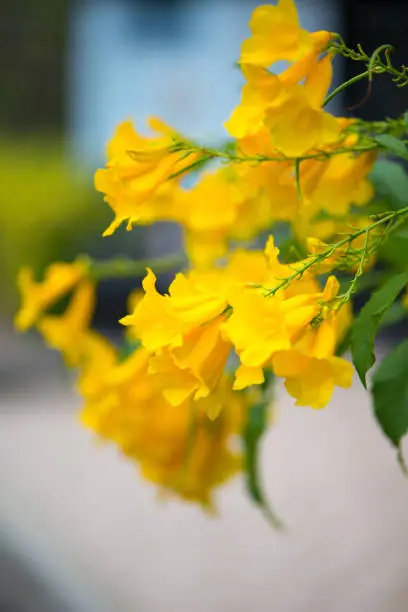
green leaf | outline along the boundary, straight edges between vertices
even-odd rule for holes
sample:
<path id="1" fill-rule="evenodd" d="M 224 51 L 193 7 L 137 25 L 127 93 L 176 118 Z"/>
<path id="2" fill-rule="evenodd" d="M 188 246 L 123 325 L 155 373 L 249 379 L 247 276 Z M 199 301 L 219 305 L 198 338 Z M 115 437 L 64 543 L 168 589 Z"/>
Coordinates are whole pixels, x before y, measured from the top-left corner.
<path id="1" fill-rule="evenodd" d="M 408 340 L 405 340 L 391 351 L 383 360 L 374 373 L 372 391 L 375 415 L 381 427 L 385 434 L 396 447 L 400 447 L 401 440 L 408 433 Z"/>
<path id="2" fill-rule="evenodd" d="M 295 173 L 295 180 L 297 191 L 297 195 L 299 203 L 302 203 L 303 197 L 302 199 L 302 194 L 300 180 L 300 160 L 298 157 L 295 161 L 294 165 Z"/>
<path id="3" fill-rule="evenodd" d="M 374 185 L 377 195 L 391 201 L 393 208 L 398 209 L 408 205 L 408 175 L 402 166 L 397 162 L 383 159 L 376 162 L 370 176 L 370 178 Z"/>
<path id="4" fill-rule="evenodd" d="M 243 432 L 245 466 L 246 488 L 251 498 L 262 510 L 274 528 L 282 528 L 282 524 L 278 517 L 277 518 L 267 501 L 261 485 L 259 471 L 259 451 L 261 439 L 266 430 L 268 425 L 269 405 L 269 401 L 263 401 L 253 405 L 249 409 L 247 422 Z"/>
<path id="5" fill-rule="evenodd" d="M 391 306 L 386 312 L 383 317 L 380 324 L 380 329 L 390 326 L 396 325 L 404 320 L 408 315 L 407 309 L 403 305 L 401 301 L 395 301 Z"/>
<path id="6" fill-rule="evenodd" d="M 187 173 L 201 169 L 207 162 L 211 161 L 215 157 L 211 154 L 206 154 L 201 157 L 197 160 L 189 164 L 175 172 L 170 175 L 167 180 L 170 180 L 181 176 Z"/>
<path id="7" fill-rule="evenodd" d="M 406 269 L 408 264 L 408 224 L 405 222 L 401 227 L 396 229 L 387 239 L 382 245 L 379 252 L 380 252 L 381 257 L 401 270 Z"/>
<path id="8" fill-rule="evenodd" d="M 135 351 L 141 346 L 141 342 L 138 340 L 129 339 L 125 339 L 118 351 L 118 358 L 119 362 L 125 361 Z"/>
<path id="9" fill-rule="evenodd" d="M 408 152 L 406 146 L 402 141 L 395 137 L 388 134 L 385 134 L 374 137 L 374 140 L 383 147 L 388 150 L 395 155 L 404 159 L 408 159 Z"/>
<path id="10" fill-rule="evenodd" d="M 351 351 L 354 365 L 359 375 L 362 384 L 366 387 L 366 374 L 375 362 L 374 345 L 375 337 L 381 322 L 385 314 L 408 282 L 408 272 L 404 272 L 389 279 L 380 289 L 376 291 L 362 309 L 353 326 L 351 340 Z"/>

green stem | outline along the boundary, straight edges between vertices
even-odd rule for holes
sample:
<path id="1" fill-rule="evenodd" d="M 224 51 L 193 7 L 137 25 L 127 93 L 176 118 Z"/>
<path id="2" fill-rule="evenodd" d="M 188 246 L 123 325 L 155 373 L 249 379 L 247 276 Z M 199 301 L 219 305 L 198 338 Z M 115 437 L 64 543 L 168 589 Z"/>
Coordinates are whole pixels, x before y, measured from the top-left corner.
<path id="1" fill-rule="evenodd" d="M 366 231 L 364 244 L 359 261 L 356 273 L 350 282 L 347 290 L 344 294 L 337 297 L 337 301 L 336 308 L 338 310 L 346 303 L 351 300 L 352 296 L 357 292 L 359 279 L 364 273 L 364 265 L 367 258 L 368 252 L 368 241 L 370 232 Z"/>
<path id="2" fill-rule="evenodd" d="M 367 70 L 343 83 L 336 88 L 327 96 L 323 102 L 322 107 L 325 107 L 335 96 L 348 87 L 361 80 L 367 77 L 370 77 L 372 70 Z"/>
<path id="3" fill-rule="evenodd" d="M 176 268 L 180 268 L 186 265 L 186 259 L 184 255 L 178 254 L 158 258 L 143 260 L 135 260 L 125 257 L 116 258 L 104 261 L 95 261 L 87 256 L 80 258 L 89 265 L 89 276 L 93 281 L 98 282 L 102 280 L 113 278 L 128 278 L 145 276 L 146 268 L 150 268 L 156 273 L 161 273 L 171 271 Z"/>
<path id="4" fill-rule="evenodd" d="M 326 250 L 311 257 L 306 260 L 302 267 L 298 269 L 290 276 L 281 280 L 279 284 L 272 288 L 261 287 L 265 290 L 265 297 L 270 297 L 274 295 L 281 289 L 287 288 L 293 281 L 301 279 L 308 270 L 319 265 L 332 256 L 338 250 L 344 246 L 349 245 L 357 238 L 365 234 L 367 235 L 377 227 L 389 221 L 393 221 L 394 219 L 403 218 L 408 216 L 408 206 L 399 210 L 386 213 L 379 219 L 366 227 L 353 233 L 348 234 L 345 238 L 329 246 Z M 259 285 L 253 285 L 260 287 Z"/>
<path id="5" fill-rule="evenodd" d="M 374 143 L 364 146 L 346 147 L 330 150 L 316 150 L 316 152 L 296 157 L 291 157 L 282 155 L 276 156 L 268 156 L 260 155 L 252 156 L 240 155 L 220 150 L 197 145 L 192 148 L 190 143 L 178 143 L 178 151 L 189 151 L 199 153 L 208 158 L 220 158 L 229 163 L 252 163 L 257 164 L 265 162 L 277 162 L 298 163 L 304 160 L 313 159 L 324 161 L 336 155 L 349 154 L 360 154 L 379 149 L 378 143 Z"/>
<path id="6" fill-rule="evenodd" d="M 368 69 L 368 76 L 371 81 L 374 73 L 388 73 L 393 77 L 393 81 L 400 87 L 408 85 L 408 68 L 403 64 L 399 69 L 394 67 L 391 61 L 390 54 L 393 48 L 391 44 L 385 44 L 375 49 L 371 56 L 367 55 L 360 45 L 357 45 L 357 51 L 348 47 L 339 36 L 337 40 L 330 48 L 330 50 L 354 61 L 364 62 Z M 385 57 L 385 61 L 381 59 L 382 52 Z"/>

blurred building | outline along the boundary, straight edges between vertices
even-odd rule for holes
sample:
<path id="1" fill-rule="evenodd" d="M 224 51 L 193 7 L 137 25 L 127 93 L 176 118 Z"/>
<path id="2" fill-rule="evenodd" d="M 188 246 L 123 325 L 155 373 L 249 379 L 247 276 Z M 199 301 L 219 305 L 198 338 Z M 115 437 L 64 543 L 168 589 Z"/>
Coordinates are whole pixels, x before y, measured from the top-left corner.
<path id="1" fill-rule="evenodd" d="M 68 60 L 68 123 L 75 150 L 85 161 L 97 164 L 101 162 L 104 143 L 110 137 L 116 124 L 126 118 L 133 117 L 142 128 L 147 117 L 157 114 L 181 131 L 192 137 L 217 141 L 227 136 L 222 125 L 239 99 L 242 76 L 234 64 L 239 56 L 240 43 L 248 34 L 248 21 L 253 9 L 261 3 L 256 0 L 121 0 L 88 0 L 73 5 L 71 12 Z M 320 0 L 303 0 L 299 4 L 302 21 L 311 30 L 322 28 L 339 29 L 339 2 Z"/>
<path id="2" fill-rule="evenodd" d="M 142 131 L 146 129 L 144 124 L 149 116 L 157 115 L 186 135 L 204 141 L 216 143 L 228 136 L 222 125 L 238 101 L 243 80 L 240 70 L 235 65 L 242 41 L 248 34 L 248 20 L 254 8 L 261 3 L 255 0 L 149 0 L 89 0 L 74 4 L 71 10 L 68 58 L 68 123 L 73 155 L 82 162 L 94 167 L 103 163 L 104 145 L 119 122 L 132 117 Z M 338 3 L 319 0 L 303 0 L 299 4 L 302 21 L 308 29 L 314 30 L 325 27 L 335 31 L 339 25 Z M 180 248 L 179 228 L 166 225 L 149 232 L 146 247 L 148 254 L 162 254 Z"/>

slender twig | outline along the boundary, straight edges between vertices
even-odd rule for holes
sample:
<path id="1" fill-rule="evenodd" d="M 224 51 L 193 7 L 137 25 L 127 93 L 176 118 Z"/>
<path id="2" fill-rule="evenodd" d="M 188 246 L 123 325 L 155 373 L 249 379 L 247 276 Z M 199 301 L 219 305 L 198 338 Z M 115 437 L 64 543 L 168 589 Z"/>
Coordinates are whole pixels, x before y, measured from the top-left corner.
<path id="1" fill-rule="evenodd" d="M 80 257 L 81 260 L 87 263 L 89 271 L 88 276 L 96 282 L 107 279 L 114 278 L 123 278 L 144 276 L 147 268 L 151 268 L 154 272 L 159 273 L 167 272 L 185 266 L 186 260 L 183 255 L 177 254 L 153 259 L 141 260 L 134 260 L 130 258 L 122 257 L 104 261 L 93 260 L 87 256 Z"/>
<path id="2" fill-rule="evenodd" d="M 382 215 L 381 218 L 364 228 L 349 234 L 341 240 L 328 246 L 328 248 L 316 254 L 311 256 L 304 261 L 300 267 L 296 268 L 294 273 L 283 279 L 273 288 L 260 287 L 265 290 L 265 297 L 270 297 L 276 294 L 279 290 L 287 288 L 293 281 L 300 280 L 307 271 L 318 266 L 328 260 L 339 250 L 346 246 L 350 246 L 352 242 L 362 235 L 368 236 L 373 230 L 388 222 L 407 217 L 408 217 L 408 207 L 395 211 L 391 211 Z M 391 230 L 387 230 L 381 238 L 382 242 Z M 376 248 L 379 246 L 377 242 Z"/>

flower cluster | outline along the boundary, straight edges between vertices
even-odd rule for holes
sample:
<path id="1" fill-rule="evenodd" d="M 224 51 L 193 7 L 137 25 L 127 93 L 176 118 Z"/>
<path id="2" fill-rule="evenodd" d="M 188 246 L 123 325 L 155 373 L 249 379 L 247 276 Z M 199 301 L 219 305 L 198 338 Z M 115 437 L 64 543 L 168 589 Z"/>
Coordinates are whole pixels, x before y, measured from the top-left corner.
<path id="1" fill-rule="evenodd" d="M 157 383 L 167 400 L 176 407 L 188 398 L 199 399 L 215 393 L 233 352 L 236 359 L 234 389 L 239 390 L 265 382 L 264 369 L 270 369 L 286 379 L 286 388 L 299 404 L 322 409 L 330 400 L 335 384 L 346 387 L 351 384 L 352 370 L 351 364 L 334 354 L 350 319 L 347 305 L 336 311 L 327 306 L 337 297 L 338 283 L 334 276 L 329 277 L 323 290 L 312 274 L 304 273 L 299 281 L 288 283 L 284 281 L 293 275 L 293 266 L 281 264 L 278 259 L 278 251 L 270 236 L 265 251 L 235 251 L 223 267 L 212 267 L 209 271 L 194 270 L 186 274 L 178 274 L 170 285 L 168 294 L 162 295 L 156 291 L 154 273 L 149 270 L 143 284 L 145 295 L 137 305 L 133 313 L 121 320 L 122 324 L 130 326 L 150 355 L 149 371 L 155 374 Z M 302 262 L 297 262 L 296 266 L 302 267 Z"/>
<path id="2" fill-rule="evenodd" d="M 162 492 L 200 503 L 209 510 L 213 510 L 213 489 L 242 470 L 242 454 L 235 441 L 243 427 L 249 404 L 249 397 L 233 393 L 231 375 L 221 373 L 214 393 L 209 397 L 205 393 L 195 400 L 187 392 L 176 402 L 170 401 L 157 384 L 156 378 L 149 365 L 150 356 L 147 350 L 133 341 L 133 334 L 128 335 L 132 350 L 127 356 L 102 335 L 90 328 L 95 303 L 95 286 L 86 276 L 83 263 L 65 264 L 53 264 L 42 283 L 27 282 L 27 271 L 23 270 L 20 276 L 24 303 L 15 321 L 21 330 L 35 324 L 49 346 L 61 352 L 67 364 L 78 370 L 78 390 L 84 401 L 81 417 L 82 422 L 102 438 L 115 443 L 126 457 L 135 462 L 143 475 L 158 486 Z M 47 310 L 68 293 L 72 294 L 63 314 L 46 314 Z"/>
<path id="3" fill-rule="evenodd" d="M 232 241 L 248 241 L 277 221 L 290 221 L 302 239 L 314 234 L 325 238 L 337 232 L 336 222 L 314 229 L 314 220 L 323 211 L 341 220 L 347 217 L 352 205 L 362 206 L 372 198 L 372 188 L 367 178 L 376 156 L 371 151 L 354 156 L 352 147 L 359 141 L 356 134 L 351 133 L 352 120 L 335 117 L 323 109 L 325 97 L 332 80 L 332 55 L 328 47 L 332 35 L 327 32 L 308 33 L 300 28 L 296 8 L 292 0 L 280 0 L 277 6 L 269 5 L 256 8 L 250 23 L 252 36 L 243 43 L 240 66 L 247 83 L 243 86 L 241 102 L 233 111 L 225 127 L 234 140 L 234 150 L 240 153 L 232 157 L 232 163 L 204 172 L 192 189 L 181 185 L 182 169 L 195 167 L 199 159 L 197 150 L 180 135 L 155 119 L 150 124 L 161 135 L 156 138 L 139 136 L 128 121 L 120 125 L 108 146 L 109 161 L 105 170 L 98 170 L 95 180 L 97 190 L 102 191 L 116 218 L 105 233 L 111 233 L 126 219 L 129 225 L 151 223 L 159 220 L 181 223 L 185 233 L 185 245 L 192 264 L 205 267 L 226 254 Z M 269 69 L 278 59 L 291 63 L 282 74 L 273 74 Z M 211 160 L 212 151 L 204 153 L 204 161 Z"/>
<path id="4" fill-rule="evenodd" d="M 164 491 L 212 508 L 212 489 L 245 468 L 250 484 L 249 490 L 258 504 L 262 500 L 253 471 L 253 447 L 260 437 L 259 427 L 251 431 L 252 415 L 261 408 L 269 419 L 271 380 L 281 379 L 297 406 L 326 407 L 336 386 L 348 388 L 352 381 L 352 365 L 338 353 L 352 322 L 351 298 L 360 275 L 372 265 L 377 247 L 390 229 L 389 224 L 407 212 L 403 209 L 371 221 L 364 207 L 374 196 L 369 177 L 381 141 L 372 144 L 352 119 L 335 117 L 325 109 L 332 80 L 335 35 L 325 31 L 310 33 L 301 28 L 294 0 L 279 0 L 278 4 L 258 7 L 250 20 L 251 35 L 243 44 L 239 63 L 245 80 L 240 101 L 224 125 L 232 139 L 223 149 L 202 148 L 156 118 L 149 121 L 155 135 L 142 137 L 128 120 L 119 126 L 107 147 L 107 168 L 97 170 L 95 184 L 116 216 L 104 233 L 109 236 L 124 222 L 128 228 L 163 221 L 181 224 L 190 267 L 176 275 L 165 293 L 157 290 L 154 264 L 146 267 L 142 291 L 132 296 L 130 312 L 121 319 L 125 340 L 119 348 L 91 328 L 95 300 L 96 263 L 82 258 L 73 264 L 53 263 L 42 282 L 36 283 L 28 269 L 21 270 L 19 282 L 23 302 L 15 324 L 23 331 L 35 325 L 50 346 L 60 351 L 68 364 L 78 369 L 78 390 L 84 400 L 82 422 L 102 438 L 112 442 L 138 466 L 144 476 Z M 272 232 L 277 221 L 289 225 L 292 249 L 280 251 Z M 345 293 L 333 272 L 341 267 L 355 274 Z M 72 295 L 63 315 L 48 312 L 63 296 Z M 288 67 L 279 74 L 273 73 L 274 63 L 284 60 Z M 250 442 L 248 448 L 236 446 L 240 436 Z M 264 249 L 259 248 L 259 237 L 268 235 Z M 193 180 L 187 185 L 184 177 L 190 172 Z"/>

